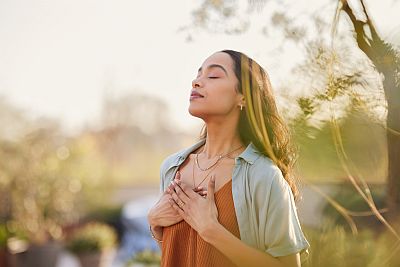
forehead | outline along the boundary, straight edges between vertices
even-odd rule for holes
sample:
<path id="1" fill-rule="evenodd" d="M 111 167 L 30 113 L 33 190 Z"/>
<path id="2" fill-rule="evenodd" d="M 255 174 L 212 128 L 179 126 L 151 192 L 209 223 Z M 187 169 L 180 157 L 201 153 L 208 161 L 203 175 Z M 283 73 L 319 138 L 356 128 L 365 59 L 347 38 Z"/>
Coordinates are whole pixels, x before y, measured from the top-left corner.
<path id="1" fill-rule="evenodd" d="M 211 65 L 215 64 L 223 66 L 228 72 L 233 72 L 233 61 L 231 57 L 226 53 L 222 52 L 216 52 L 207 58 L 203 63 L 201 67 L 203 69 L 204 69 Z"/>

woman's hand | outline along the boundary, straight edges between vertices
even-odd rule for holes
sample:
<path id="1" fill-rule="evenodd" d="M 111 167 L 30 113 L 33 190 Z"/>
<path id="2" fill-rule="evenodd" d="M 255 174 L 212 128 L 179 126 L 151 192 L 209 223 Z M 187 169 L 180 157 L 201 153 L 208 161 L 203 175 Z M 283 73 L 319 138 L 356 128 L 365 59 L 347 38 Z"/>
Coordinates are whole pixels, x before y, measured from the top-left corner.
<path id="1" fill-rule="evenodd" d="M 164 191 L 162 195 L 158 201 L 150 210 L 148 214 L 148 221 L 152 228 L 157 228 L 169 226 L 177 223 L 183 220 L 182 216 L 170 205 L 169 200 L 172 199 L 171 195 L 168 193 L 173 190 L 173 186 L 171 183 L 165 191 Z M 204 191 L 203 187 L 191 191 L 198 196 L 203 196 L 207 195 L 207 191 Z M 179 170 L 175 176 L 175 180 L 180 180 L 180 175 Z"/>
<path id="2" fill-rule="evenodd" d="M 212 176 L 208 183 L 208 190 L 207 198 L 201 197 L 192 190 L 190 186 L 180 181 L 180 179 L 174 179 L 174 189 L 170 193 L 172 200 L 169 200 L 170 204 L 178 213 L 192 228 L 198 232 L 201 237 L 206 234 L 209 229 L 215 225 L 219 224 L 218 219 L 218 210 L 217 210 L 214 198 L 215 186 L 215 176 Z"/>

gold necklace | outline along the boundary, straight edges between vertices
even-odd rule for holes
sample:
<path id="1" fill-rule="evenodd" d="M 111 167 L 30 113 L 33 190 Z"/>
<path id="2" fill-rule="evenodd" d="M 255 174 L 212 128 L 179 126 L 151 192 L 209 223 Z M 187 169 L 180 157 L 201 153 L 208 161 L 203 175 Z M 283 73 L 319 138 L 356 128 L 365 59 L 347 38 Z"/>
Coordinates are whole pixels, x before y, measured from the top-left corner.
<path id="1" fill-rule="evenodd" d="M 211 173 L 216 168 L 218 161 L 208 168 L 205 170 L 212 168 L 208 173 L 206 175 L 200 183 L 196 186 L 195 184 L 194 173 L 195 165 L 195 161 L 193 161 L 192 172 L 193 185 L 193 189 L 194 189 L 204 182 L 206 179 Z M 224 155 L 223 157 L 225 157 L 237 150 L 241 148 L 243 146 L 240 146 L 240 147 Z M 198 155 L 197 153 L 196 156 Z M 213 168 L 211 167 L 215 167 Z M 196 158 L 197 160 L 197 157 Z"/>
<path id="2" fill-rule="evenodd" d="M 195 161 L 197 166 L 201 171 L 205 171 L 211 168 L 217 164 L 221 159 L 226 157 L 232 153 L 238 150 L 242 147 L 244 146 L 242 145 L 237 148 L 223 155 L 219 155 L 219 158 L 216 160 L 217 161 L 208 167 L 204 169 L 199 165 L 198 156 L 200 154 L 196 154 Z M 202 152 L 203 152 L 205 148 L 204 148 Z"/>
<path id="3" fill-rule="evenodd" d="M 195 161 L 193 161 L 192 172 L 193 185 L 193 189 L 197 189 L 195 188 L 198 187 L 201 183 L 205 182 L 204 181 L 211 173 L 215 168 L 211 169 L 206 175 L 204 179 L 196 186 L 195 184 L 194 173 L 195 165 Z M 216 164 L 213 165 L 216 167 Z"/>

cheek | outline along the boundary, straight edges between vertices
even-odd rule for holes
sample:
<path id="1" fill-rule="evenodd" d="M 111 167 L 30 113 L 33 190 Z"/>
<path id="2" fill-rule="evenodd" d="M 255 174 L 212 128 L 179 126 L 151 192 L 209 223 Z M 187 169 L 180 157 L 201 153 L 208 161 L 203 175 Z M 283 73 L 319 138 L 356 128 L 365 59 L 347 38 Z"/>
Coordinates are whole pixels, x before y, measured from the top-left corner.
<path id="1" fill-rule="evenodd" d="M 219 88 L 219 90 L 211 91 L 209 97 L 209 101 L 213 103 L 216 106 L 218 106 L 222 108 L 230 108 L 236 104 L 236 90 L 232 87 L 234 86 L 227 86 L 225 87 Z"/>
<path id="2" fill-rule="evenodd" d="M 210 108 L 217 111 L 217 110 L 221 112 L 226 112 L 230 110 L 234 104 L 232 96 L 224 94 L 225 95 L 220 95 L 210 98 Z"/>
<path id="3" fill-rule="evenodd" d="M 194 116 L 198 117 L 202 117 L 202 115 L 217 115 L 226 114 L 230 112 L 234 109 L 237 104 L 236 102 L 237 96 L 235 85 L 230 83 L 220 84 L 215 83 L 211 86 L 206 86 L 207 90 L 206 96 L 205 98 L 190 102 L 189 109 L 189 113 Z"/>

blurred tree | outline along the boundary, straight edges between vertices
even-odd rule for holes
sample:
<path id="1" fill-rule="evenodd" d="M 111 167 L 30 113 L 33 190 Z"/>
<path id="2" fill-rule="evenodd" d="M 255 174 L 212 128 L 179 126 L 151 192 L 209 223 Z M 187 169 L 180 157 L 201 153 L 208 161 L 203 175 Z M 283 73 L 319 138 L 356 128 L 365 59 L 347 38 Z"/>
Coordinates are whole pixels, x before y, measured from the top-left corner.
<path id="1" fill-rule="evenodd" d="M 102 126 L 106 128 L 112 128 L 120 126 L 129 127 L 137 127 L 142 131 L 149 134 L 157 132 L 162 132 L 171 128 L 168 119 L 168 107 L 166 103 L 160 99 L 153 96 L 138 94 L 126 94 L 119 97 L 105 96 L 103 102 L 101 122 Z"/>
<path id="2" fill-rule="evenodd" d="M 127 93 L 118 97 L 109 95 L 105 95 L 102 108 L 99 129 L 98 131 L 92 131 L 106 160 L 112 167 L 116 179 L 127 185 L 152 183 L 159 182 L 159 165 L 166 155 L 182 146 L 182 142 L 186 140 L 188 134 L 180 133 L 174 129 L 174 124 L 170 116 L 167 104 L 162 100 L 156 97 L 149 95 Z"/>
<path id="3" fill-rule="evenodd" d="M 361 11 L 350 7 L 348 1 L 341 0 L 339 10 L 344 12 L 350 19 L 355 31 L 357 44 L 374 65 L 377 71 L 381 73 L 385 98 L 387 105 L 387 116 L 386 121 L 388 153 L 388 189 L 387 202 L 389 211 L 392 216 L 399 216 L 400 210 L 400 117 L 400 54 L 399 49 L 384 41 L 380 36 L 366 9 L 364 1 L 360 0 L 356 3 L 361 7 Z M 360 19 L 355 15 L 361 13 L 363 19 Z"/>
<path id="4" fill-rule="evenodd" d="M 13 233 L 21 234 L 27 238 L 33 243 L 43 243 L 49 239 L 60 238 L 62 234 L 62 227 L 67 224 L 76 222 L 89 210 L 105 204 L 110 199 L 103 196 L 109 196 L 113 188 L 113 181 L 109 176 L 109 167 L 95 148 L 93 140 L 79 136 L 75 137 L 67 137 L 56 120 L 48 118 L 33 119 L 26 116 L 19 108 L 15 107 L 4 100 L 0 105 L 0 118 L 2 122 L 8 122 L 7 126 L 12 130 L 12 135 L 5 131 L 0 134 L 0 223 L 6 223 Z"/>
<path id="5" fill-rule="evenodd" d="M 28 118 L 24 110 L 18 108 L 11 104 L 5 97 L 0 95 L 0 124 L 7 127 L 0 127 L 0 138 L 4 140 L 17 140 L 26 133 L 30 131 L 33 127 L 32 121 Z"/>

